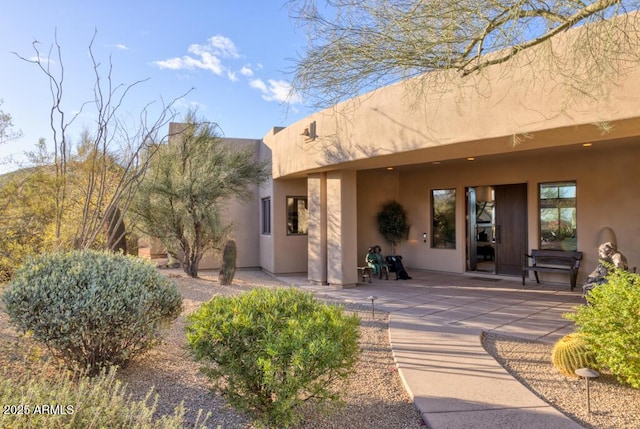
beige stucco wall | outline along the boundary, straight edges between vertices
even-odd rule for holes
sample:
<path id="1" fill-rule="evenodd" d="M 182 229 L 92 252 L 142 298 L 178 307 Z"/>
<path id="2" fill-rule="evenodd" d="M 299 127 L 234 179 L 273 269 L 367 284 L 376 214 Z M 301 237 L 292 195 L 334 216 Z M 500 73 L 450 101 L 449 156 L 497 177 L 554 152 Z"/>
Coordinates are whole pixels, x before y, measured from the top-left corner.
<path id="1" fill-rule="evenodd" d="M 632 136 L 637 134 L 640 114 L 640 67 L 632 67 L 614 75 L 604 84 L 589 89 L 591 95 L 585 96 L 572 86 L 570 81 L 554 71 L 542 60 L 546 55 L 542 46 L 503 65 L 491 67 L 482 73 L 464 79 L 439 73 L 429 75 L 431 84 L 420 88 L 411 80 L 383 88 L 366 95 L 319 112 L 287 127 L 275 135 L 265 136 L 265 142 L 273 151 L 273 173 L 276 178 L 341 168 L 374 168 L 389 165 L 402 165 L 541 148 Z M 313 140 L 301 134 L 314 121 L 316 125 L 317 137 Z M 573 31 L 561 34 L 555 44 L 561 51 L 566 37 L 572 37 Z M 614 126 L 605 136 L 597 125 L 602 123 Z M 513 147 L 514 137 L 529 144 Z"/>
<path id="2" fill-rule="evenodd" d="M 565 78 L 536 62 L 544 56 L 542 51 L 532 50 L 528 54 L 465 79 L 437 74 L 431 76 L 435 85 L 418 88 L 412 80 L 389 86 L 317 113 L 264 137 L 264 143 L 271 150 L 275 197 L 308 176 L 313 178 L 308 192 L 316 192 L 320 177 L 345 177 L 356 174 L 355 205 L 347 204 L 340 209 L 356 215 L 356 245 L 348 241 L 352 236 L 326 237 L 326 247 L 345 246 L 353 252 L 357 264 L 361 264 L 368 246 L 381 244 L 386 255 L 392 252 L 377 231 L 375 216 L 384 202 L 394 199 L 400 201 L 408 211 L 410 224 L 409 239 L 401 244 L 395 252 L 404 256 L 406 267 L 457 272 L 465 272 L 465 187 L 473 186 L 526 183 L 528 187 L 528 248 L 538 247 L 538 183 L 575 180 L 578 187 L 578 249 L 585 253 L 580 280 L 597 265 L 596 247 L 605 227 L 614 230 L 620 250 L 627 255 L 631 265 L 640 266 L 640 246 L 635 242 L 640 233 L 640 202 L 636 197 L 639 174 L 640 138 L 640 67 L 629 68 L 591 88 L 590 96 L 585 96 L 570 86 Z M 430 249 L 430 189 L 456 188 L 457 192 L 456 224 L 458 229 L 456 249 Z M 280 236 L 274 236 L 265 252 L 273 251 L 274 272 L 302 246 L 291 246 Z M 322 277 L 322 264 L 316 264 L 317 243 L 322 243 L 322 233 L 319 229 L 307 244 L 312 276 Z M 562 34 L 555 42 L 560 51 L 566 45 L 564 37 L 575 37 L 574 31 Z M 273 220 L 286 219 L 281 208 L 273 211 Z M 316 135 L 309 137 L 302 133 L 315 124 Z M 325 200 L 339 201 L 342 195 L 332 196 L 330 187 Z M 543 279 L 566 281 L 543 273 Z M 424 231 L 429 234 L 426 244 L 422 237 Z M 593 147 L 583 148 L 582 143 L 593 143 Z M 292 264 L 301 269 L 302 260 Z M 335 282 L 348 282 L 344 276 Z M 323 220 L 312 213 L 310 218 Z M 472 163 L 466 157 L 476 157 Z"/>
<path id="3" fill-rule="evenodd" d="M 261 197 L 271 197 L 271 218 L 272 222 L 270 235 L 260 234 L 260 247 L 261 251 L 260 258 L 262 268 L 269 272 L 278 274 L 307 272 L 307 235 L 287 235 L 287 222 L 286 201 L 287 197 L 302 197 L 307 196 L 307 179 L 301 179 L 283 180 L 273 181 L 260 192 Z M 257 213 L 261 213 L 258 208 Z"/>
<path id="4" fill-rule="evenodd" d="M 410 171 L 401 172 L 382 169 L 358 172 L 358 259 L 363 258 L 368 246 L 382 240 L 377 231 L 375 216 L 385 200 L 396 198 L 407 209 L 410 227 L 409 239 L 398 247 L 397 253 L 403 255 L 406 267 L 463 273 L 465 268 L 465 187 L 470 186 L 528 183 L 528 248 L 538 248 L 538 184 L 544 182 L 575 180 L 577 185 L 578 250 L 584 252 L 580 281 L 597 265 L 597 245 L 604 228 L 609 227 L 615 232 L 619 249 L 626 255 L 631 266 L 640 266 L 640 201 L 636 187 L 640 180 L 638 161 L 640 157 L 640 139 L 634 142 L 619 144 L 600 143 L 588 148 L 580 146 L 554 154 L 530 152 L 523 156 L 501 159 L 477 159 L 472 162 L 467 160 L 436 165 L 428 164 L 416 166 Z M 457 228 L 457 249 L 431 249 L 429 238 L 425 244 L 422 238 L 423 231 L 430 235 L 430 190 L 455 187 L 457 194 L 456 224 Z M 564 281 L 564 278 L 543 273 L 543 279 Z M 369 183 L 388 184 L 380 188 L 370 187 Z"/>
<path id="5" fill-rule="evenodd" d="M 358 223 L 357 227 L 358 239 L 358 243 L 357 252 L 359 265 L 365 265 L 365 258 L 368 248 L 374 245 L 380 245 L 384 255 L 388 255 L 392 253 L 390 247 L 378 231 L 376 216 L 381 209 L 383 204 L 392 200 L 399 201 L 400 197 L 400 174 L 396 171 L 389 171 L 385 169 L 359 171 L 357 175 L 357 192 L 358 196 L 357 201 Z"/>
<path id="6" fill-rule="evenodd" d="M 260 266 L 259 249 L 259 220 L 256 215 L 259 211 L 259 200 L 257 197 L 257 187 L 254 187 L 251 200 L 243 201 L 233 200 L 228 202 L 224 210 L 224 216 L 225 222 L 231 223 L 233 228 L 229 238 L 236 240 L 237 252 L 237 267 L 242 268 L 256 268 Z M 208 251 L 203 258 L 200 264 L 200 269 L 219 269 L 221 262 L 221 253 L 217 251 Z"/>

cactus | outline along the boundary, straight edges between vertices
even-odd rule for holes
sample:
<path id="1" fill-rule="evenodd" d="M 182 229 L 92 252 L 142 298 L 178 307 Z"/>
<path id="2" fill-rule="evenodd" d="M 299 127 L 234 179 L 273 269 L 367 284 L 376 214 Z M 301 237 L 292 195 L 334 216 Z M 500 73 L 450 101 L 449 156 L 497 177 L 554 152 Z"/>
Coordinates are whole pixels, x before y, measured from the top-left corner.
<path id="1" fill-rule="evenodd" d="M 222 263 L 220 270 L 219 277 L 219 283 L 222 285 L 231 285 L 236 271 L 236 259 L 237 255 L 236 242 L 230 238 L 225 244 L 223 252 Z"/>
<path id="2" fill-rule="evenodd" d="M 597 363 L 594 354 L 589 350 L 583 335 L 579 333 L 572 333 L 561 338 L 554 346 L 552 353 L 552 362 L 555 368 L 560 372 L 565 375 L 573 377 L 577 377 L 574 371 L 580 368 L 597 368 Z"/>

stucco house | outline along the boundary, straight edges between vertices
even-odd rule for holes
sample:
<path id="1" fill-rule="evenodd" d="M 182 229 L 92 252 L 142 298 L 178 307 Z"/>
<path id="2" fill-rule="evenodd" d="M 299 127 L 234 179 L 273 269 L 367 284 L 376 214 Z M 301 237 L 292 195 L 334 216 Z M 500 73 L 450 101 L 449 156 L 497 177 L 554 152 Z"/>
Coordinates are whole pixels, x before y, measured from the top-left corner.
<path id="1" fill-rule="evenodd" d="M 391 251 L 377 231 L 376 215 L 383 203 L 395 199 L 407 210 L 410 227 L 407 238 L 396 248 L 407 268 L 472 274 L 520 275 L 522 255 L 532 249 L 580 250 L 584 255 L 578 283 L 598 264 L 597 245 L 613 239 L 632 265 L 640 264 L 640 67 L 629 67 L 589 96 L 577 94 L 567 80 L 525 56 L 490 68 L 477 76 L 464 79 L 450 75 L 433 80 L 440 83 L 416 95 L 416 81 L 410 80 L 386 87 L 314 114 L 284 128 L 274 128 L 260 140 L 237 140 L 254 146 L 257 159 L 271 159 L 272 181 L 255 190 L 255 199 L 229 208 L 237 227 L 240 267 L 259 267 L 274 274 L 307 272 L 309 281 L 341 287 L 357 284 L 356 266 L 362 265 L 368 246 L 380 244 L 385 255 Z M 542 281 L 568 282 L 564 276 L 543 272 Z M 214 257 L 201 266 L 215 269 Z M 517 61 L 535 62 L 519 68 Z"/>

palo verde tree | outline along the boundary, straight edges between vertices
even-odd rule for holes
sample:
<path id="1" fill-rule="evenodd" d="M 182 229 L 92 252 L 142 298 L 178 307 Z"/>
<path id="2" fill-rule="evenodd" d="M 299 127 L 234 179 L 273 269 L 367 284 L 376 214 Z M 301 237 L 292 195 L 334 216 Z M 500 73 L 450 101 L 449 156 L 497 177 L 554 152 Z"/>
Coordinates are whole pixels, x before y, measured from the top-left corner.
<path id="1" fill-rule="evenodd" d="M 11 114 L 7 113 L 0 109 L 0 144 L 13 140 L 20 137 L 22 135 L 21 131 L 14 129 L 13 118 Z M 4 100 L 0 99 L 0 106 L 2 106 Z"/>
<path id="2" fill-rule="evenodd" d="M 28 158 L 33 167 L 19 169 L 0 176 L 0 282 L 9 280 L 15 270 L 27 256 L 39 253 L 52 247 L 53 241 L 53 232 L 51 218 L 51 214 L 55 209 L 53 200 L 50 196 L 54 188 L 54 177 L 50 168 L 37 166 L 42 164 L 42 160 L 46 155 L 45 142 L 41 140 L 36 151 L 27 153 Z"/>
<path id="3" fill-rule="evenodd" d="M 224 142 L 218 126 L 213 123 L 197 119 L 194 112 L 188 112 L 183 124 L 178 124 L 170 134 L 169 144 L 159 146 L 157 155 L 151 164 L 149 172 L 141 184 L 134 205 L 134 212 L 139 217 L 140 228 L 144 234 L 159 238 L 170 253 L 183 255 L 183 270 L 191 276 L 197 278 L 200 260 L 207 249 L 219 249 L 233 226 L 222 219 L 225 204 L 234 198 L 249 198 L 252 186 L 263 182 L 269 176 L 266 163 L 257 162 L 253 150 L 238 148 Z"/>
<path id="4" fill-rule="evenodd" d="M 498 0 L 488 1 L 466 0 L 290 0 L 291 15 L 309 32 L 308 46 L 295 65 L 294 90 L 316 101 L 316 105 L 324 107 L 400 80 L 416 77 L 416 92 L 437 87 L 442 77 L 427 73 L 439 70 L 452 71 L 448 76 L 467 76 L 477 74 L 495 64 L 512 63 L 517 67 L 544 60 L 544 67 L 563 77 L 565 82 L 579 93 L 595 94 L 598 88 L 626 67 L 634 67 L 640 59 L 640 22 L 634 13 L 640 6 L 639 0 Z M 564 39 L 562 44 L 553 43 L 557 36 L 569 29 L 580 26 L 582 30 L 573 37 Z M 571 58 L 562 55 L 563 51 L 576 53 Z M 524 61 L 511 62 L 516 57 Z"/>
<path id="5" fill-rule="evenodd" d="M 41 54 L 39 42 L 33 42 L 34 57 L 26 58 L 16 53 L 17 57 L 38 67 L 49 83 L 51 102 L 49 122 L 53 134 L 50 164 L 54 178 L 51 196 L 54 202 L 54 209 L 51 215 L 56 249 L 116 248 L 116 243 L 121 243 L 124 230 L 122 223 L 140 181 L 146 172 L 159 142 L 165 140 L 161 133 L 174 116 L 172 108 L 177 98 L 154 109 L 148 104 L 143 107 L 138 117 L 120 114 L 123 104 L 135 87 L 147 80 L 140 80 L 130 84 L 118 84 L 114 82 L 111 60 L 106 67 L 96 58 L 93 47 L 97 31 L 89 43 L 88 52 L 94 78 L 93 99 L 75 107 L 75 113 L 67 113 L 66 106 L 65 88 L 68 83 L 65 79 L 65 65 L 61 47 L 56 36 L 46 55 Z M 70 127 L 79 116 L 90 113 L 94 120 L 94 126 L 83 133 L 80 145 L 74 153 L 69 134 Z M 73 218 L 72 234 L 65 234 L 65 228 Z"/>

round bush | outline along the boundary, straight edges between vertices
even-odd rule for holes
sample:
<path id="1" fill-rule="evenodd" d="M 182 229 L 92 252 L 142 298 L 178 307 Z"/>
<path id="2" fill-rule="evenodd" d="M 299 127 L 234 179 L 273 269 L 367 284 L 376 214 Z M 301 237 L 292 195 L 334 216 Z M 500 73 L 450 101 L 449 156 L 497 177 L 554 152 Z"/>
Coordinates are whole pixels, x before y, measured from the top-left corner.
<path id="1" fill-rule="evenodd" d="M 285 427 L 297 422 L 296 408 L 305 401 L 312 400 L 320 402 L 339 399 L 336 391 L 331 389 L 331 385 L 351 374 L 359 353 L 359 318 L 345 314 L 342 308 L 325 304 L 314 299 L 312 295 L 292 288 L 274 290 L 259 288 L 238 296 L 215 297 L 187 318 L 187 337 L 190 348 L 197 359 L 205 364 L 203 371 L 211 380 L 216 391 L 224 395 L 235 408 L 250 413 L 257 421 L 272 427 Z"/>
<path id="2" fill-rule="evenodd" d="M 640 276 L 620 269 L 610 269 L 606 283 L 599 285 L 590 291 L 587 298 L 590 305 L 578 307 L 577 312 L 566 316 L 575 321 L 579 332 L 583 333 L 585 339 L 595 354 L 597 362 L 603 366 L 608 367 L 615 376 L 621 381 L 627 383 L 636 388 L 640 388 Z"/>
<path id="3" fill-rule="evenodd" d="M 45 343 L 55 356 L 72 368 L 86 370 L 91 374 L 97 373 L 100 368 L 112 365 L 125 366 L 135 356 L 151 348 L 159 341 L 160 329 L 179 316 L 182 306 L 182 299 L 178 290 L 170 280 L 157 272 L 152 265 L 138 258 L 117 254 L 92 251 L 73 251 L 66 253 L 55 253 L 38 256 L 26 262 L 15 274 L 13 279 L 3 294 L 2 299 L 11 322 L 19 331 L 30 333 L 35 340 Z"/>

